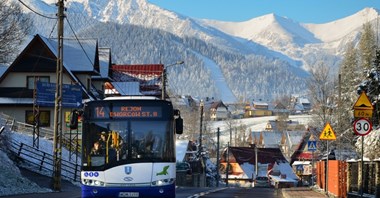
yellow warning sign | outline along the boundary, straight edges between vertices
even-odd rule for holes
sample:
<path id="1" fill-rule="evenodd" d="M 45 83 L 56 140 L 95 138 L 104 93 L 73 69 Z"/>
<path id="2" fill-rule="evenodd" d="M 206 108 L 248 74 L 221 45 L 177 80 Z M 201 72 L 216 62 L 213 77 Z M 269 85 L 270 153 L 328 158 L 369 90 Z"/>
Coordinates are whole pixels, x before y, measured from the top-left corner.
<path id="1" fill-rule="evenodd" d="M 353 109 L 360 109 L 364 110 L 362 109 L 372 110 L 374 109 L 371 102 L 370 101 L 367 96 L 365 92 L 363 91 L 359 97 L 354 105 Z"/>
<path id="2" fill-rule="evenodd" d="M 324 129 L 320 135 L 319 139 L 322 140 L 336 140 L 335 132 L 334 131 L 329 123 L 327 123 Z"/>

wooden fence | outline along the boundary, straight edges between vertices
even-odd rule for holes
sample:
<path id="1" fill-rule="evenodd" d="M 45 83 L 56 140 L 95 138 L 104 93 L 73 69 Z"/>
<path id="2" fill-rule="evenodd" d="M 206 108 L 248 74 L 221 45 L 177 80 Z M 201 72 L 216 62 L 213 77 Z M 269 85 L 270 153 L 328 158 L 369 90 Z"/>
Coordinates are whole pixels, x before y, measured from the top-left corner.
<path id="1" fill-rule="evenodd" d="M 364 162 L 363 178 L 361 172 L 361 161 L 347 161 L 349 162 L 334 160 L 329 160 L 328 168 L 328 178 L 327 182 L 328 186 L 327 189 L 329 194 L 335 197 L 343 198 L 348 197 L 361 197 L 362 193 L 366 197 L 380 197 L 380 161 L 372 161 Z M 326 190 L 326 161 L 317 161 L 316 172 L 317 179 L 316 184 L 320 188 Z"/>

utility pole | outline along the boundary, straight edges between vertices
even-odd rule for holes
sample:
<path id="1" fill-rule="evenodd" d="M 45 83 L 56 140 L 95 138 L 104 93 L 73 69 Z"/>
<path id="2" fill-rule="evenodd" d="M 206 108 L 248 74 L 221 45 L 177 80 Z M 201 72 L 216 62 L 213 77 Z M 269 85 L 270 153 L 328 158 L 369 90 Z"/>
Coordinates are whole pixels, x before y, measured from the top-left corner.
<path id="1" fill-rule="evenodd" d="M 217 146 L 216 153 L 217 151 L 216 155 L 217 153 L 216 159 L 217 157 L 216 162 L 217 171 L 216 180 L 216 187 L 219 187 L 219 177 L 220 179 L 219 170 L 219 145 L 220 141 L 219 143 L 220 135 L 220 129 L 218 126 L 217 131 Z"/>
<path id="2" fill-rule="evenodd" d="M 203 126 L 202 126 L 204 106 L 203 100 L 201 100 L 200 103 L 200 127 L 199 144 L 199 157 L 201 162 L 202 168 L 202 172 L 201 174 L 202 180 L 204 183 L 205 167 L 203 160 L 203 156 L 202 151 L 203 151 L 202 140 L 203 136 L 202 138 L 202 132 Z"/>
<path id="3" fill-rule="evenodd" d="M 57 28 L 58 36 L 58 53 L 56 71 L 56 86 L 55 101 L 54 124 L 54 131 L 53 152 L 53 190 L 57 191 L 61 191 L 61 171 L 62 149 L 62 87 L 63 55 L 63 32 L 64 27 L 63 23 L 65 15 L 64 14 L 64 0 L 58 0 L 57 7 L 58 5 L 58 15 L 57 13 L 58 21 L 58 30 Z"/>
<path id="4" fill-rule="evenodd" d="M 229 154 L 230 142 L 228 142 L 227 145 L 227 150 L 226 159 L 227 157 L 226 162 L 226 186 L 227 188 L 229 184 L 228 180 L 230 179 L 228 179 L 229 173 Z"/>

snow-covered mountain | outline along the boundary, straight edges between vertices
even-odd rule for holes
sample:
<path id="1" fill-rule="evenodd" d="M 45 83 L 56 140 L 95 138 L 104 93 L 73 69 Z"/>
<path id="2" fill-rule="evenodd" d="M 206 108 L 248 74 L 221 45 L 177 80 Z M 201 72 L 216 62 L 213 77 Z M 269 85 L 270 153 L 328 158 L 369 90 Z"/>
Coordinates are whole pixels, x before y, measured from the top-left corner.
<path id="1" fill-rule="evenodd" d="M 113 58 L 117 63 L 171 63 L 180 60 L 185 60 L 185 68 L 174 67 L 169 70 L 169 87 L 173 94 L 183 94 L 203 97 L 208 96 L 222 99 L 229 102 L 239 99 L 255 99 L 262 98 L 269 99 L 298 92 L 302 92 L 306 89 L 305 82 L 308 70 L 320 61 L 332 67 L 332 71 L 336 71 L 340 62 L 346 43 L 352 41 L 357 41 L 362 25 L 367 22 L 376 23 L 376 19 L 379 15 L 379 11 L 372 8 L 367 8 L 349 17 L 323 24 L 302 24 L 291 19 L 271 14 L 266 15 L 242 22 L 227 22 L 202 19 L 195 19 L 170 11 L 163 9 L 144 0 L 70 0 L 64 3 L 67 8 L 67 18 L 80 36 L 94 37 L 99 38 L 101 44 L 112 48 Z M 46 15 L 54 15 L 56 10 L 55 0 L 24 0 L 30 7 Z M 54 26 L 53 22 L 46 23 L 46 19 L 42 19 L 31 13 L 37 24 L 51 24 L 49 25 L 38 25 L 37 33 L 50 33 Z M 225 81 L 223 86 L 218 86 L 221 81 Z"/>

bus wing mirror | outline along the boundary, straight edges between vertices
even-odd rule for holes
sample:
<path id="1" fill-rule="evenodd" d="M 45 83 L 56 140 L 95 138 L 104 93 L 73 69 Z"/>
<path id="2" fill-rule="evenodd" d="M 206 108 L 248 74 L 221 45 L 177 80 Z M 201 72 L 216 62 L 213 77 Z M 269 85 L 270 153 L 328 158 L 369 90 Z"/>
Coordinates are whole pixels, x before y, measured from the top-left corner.
<path id="1" fill-rule="evenodd" d="M 179 115 L 179 117 L 175 119 L 175 124 L 176 134 L 182 134 L 183 132 L 183 120 Z"/>
<path id="2" fill-rule="evenodd" d="M 77 110 L 73 110 L 71 114 L 70 123 L 70 129 L 78 129 L 78 112 Z"/>

